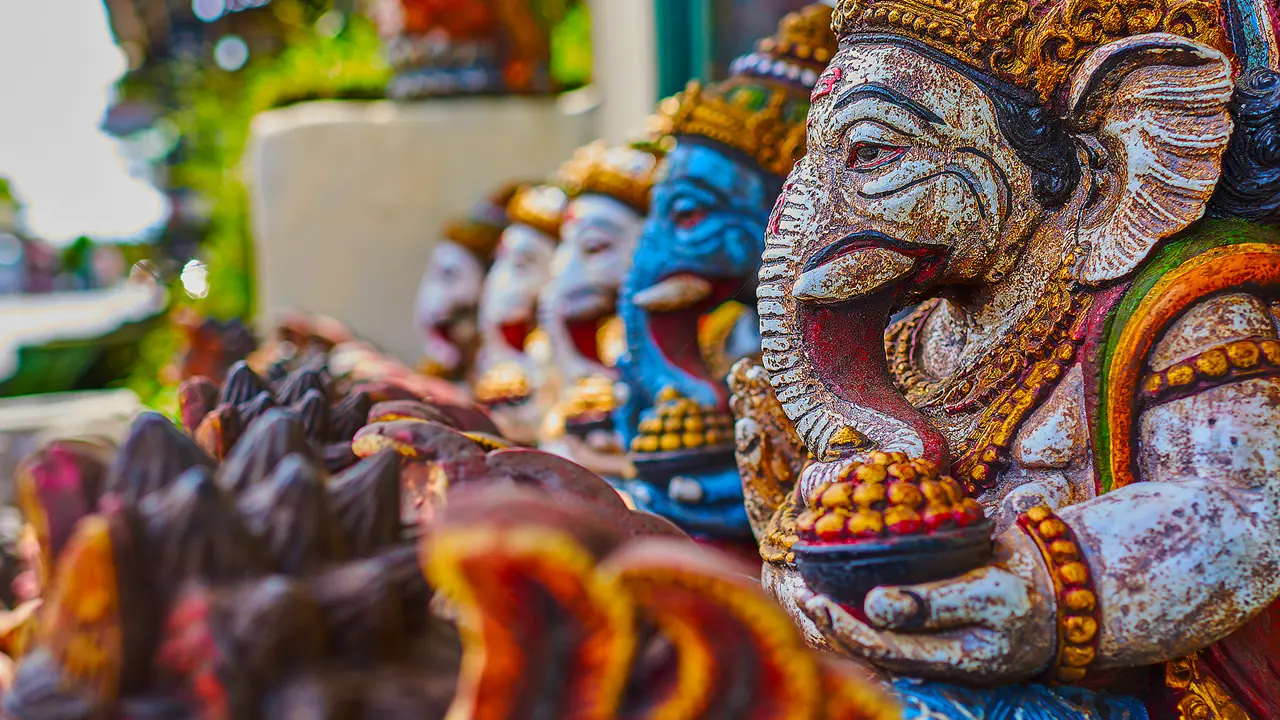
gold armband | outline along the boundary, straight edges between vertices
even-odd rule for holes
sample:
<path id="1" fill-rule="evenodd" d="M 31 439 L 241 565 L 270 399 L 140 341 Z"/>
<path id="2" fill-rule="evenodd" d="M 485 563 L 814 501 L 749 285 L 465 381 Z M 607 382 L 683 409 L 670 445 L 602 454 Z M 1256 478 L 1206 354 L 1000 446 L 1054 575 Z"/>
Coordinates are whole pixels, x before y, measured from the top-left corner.
<path id="1" fill-rule="evenodd" d="M 1052 577 L 1056 600 L 1058 634 L 1056 656 L 1048 672 L 1049 680 L 1062 683 L 1074 683 L 1083 680 L 1096 656 L 1100 615 L 1093 578 L 1072 530 L 1045 505 L 1030 509 L 1018 518 L 1018 524 L 1033 540 L 1042 554 Z"/>

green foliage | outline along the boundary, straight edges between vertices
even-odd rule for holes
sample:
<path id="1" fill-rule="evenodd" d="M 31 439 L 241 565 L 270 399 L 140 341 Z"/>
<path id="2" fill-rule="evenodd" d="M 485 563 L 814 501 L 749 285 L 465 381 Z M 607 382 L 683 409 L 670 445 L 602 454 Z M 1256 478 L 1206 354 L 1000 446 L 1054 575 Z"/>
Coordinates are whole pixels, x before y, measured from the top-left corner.
<path id="1" fill-rule="evenodd" d="M 230 74 L 208 65 L 187 71 L 199 75 L 179 84 L 180 110 L 172 117 L 184 141 L 185 160 L 173 169 L 173 185 L 189 188 L 212 206 L 207 234 L 202 245 L 209 272 L 210 292 L 198 305 L 202 314 L 223 319 L 248 317 L 253 311 L 252 257 L 247 194 L 242 181 L 241 162 L 246 151 L 253 117 L 266 110 L 304 100 L 380 96 L 390 73 L 381 55 L 377 35 L 368 21 L 356 15 L 334 36 L 319 35 L 310 23 L 289 30 L 287 48 L 275 58 L 253 58 L 244 69 Z"/>
<path id="2" fill-rule="evenodd" d="M 567 10 L 563 20 L 554 27 L 551 34 L 551 64 L 549 71 L 553 80 L 563 87 L 578 87 L 586 84 L 592 80 L 592 54 L 590 13 L 586 3 L 576 3 Z"/>
<path id="3" fill-rule="evenodd" d="M 192 307 L 202 315 L 222 319 L 249 318 L 254 312 L 253 256 L 248 193 L 244 184 L 242 162 L 249 142 L 252 118 L 263 111 L 304 100 L 381 97 L 391 73 L 382 56 L 376 31 L 364 16 L 349 16 L 335 34 L 331 15 L 325 32 L 318 32 L 315 21 L 325 8 L 316 2 L 278 0 L 272 5 L 285 30 L 285 48 L 275 57 L 253 57 L 244 68 L 234 72 L 222 71 L 206 58 L 172 67 L 177 109 L 168 116 L 182 138 L 182 160 L 171 168 L 171 185 L 191 189 L 210 210 L 199 253 L 208 270 L 209 292 L 205 298 L 189 298 L 178 282 L 170 287 L 174 308 Z M 173 380 L 164 370 L 182 349 L 178 331 L 168 324 L 145 339 L 137 368 L 127 383 L 147 404 L 167 412 L 175 408 Z"/>

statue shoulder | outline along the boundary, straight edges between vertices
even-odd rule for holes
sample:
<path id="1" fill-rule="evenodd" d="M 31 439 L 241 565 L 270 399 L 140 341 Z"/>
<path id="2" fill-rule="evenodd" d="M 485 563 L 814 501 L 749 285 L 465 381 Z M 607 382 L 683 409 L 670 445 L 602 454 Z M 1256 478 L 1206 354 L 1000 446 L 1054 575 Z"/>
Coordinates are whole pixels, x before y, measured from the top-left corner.
<path id="1" fill-rule="evenodd" d="M 1109 315 L 1099 358 L 1098 388 L 1094 440 L 1102 491 L 1134 482 L 1139 476 L 1140 419 L 1154 408 L 1264 376 L 1280 374 L 1280 344 L 1272 301 L 1280 295 L 1280 233 L 1242 222 L 1207 222 L 1162 249 L 1138 274 Z"/>

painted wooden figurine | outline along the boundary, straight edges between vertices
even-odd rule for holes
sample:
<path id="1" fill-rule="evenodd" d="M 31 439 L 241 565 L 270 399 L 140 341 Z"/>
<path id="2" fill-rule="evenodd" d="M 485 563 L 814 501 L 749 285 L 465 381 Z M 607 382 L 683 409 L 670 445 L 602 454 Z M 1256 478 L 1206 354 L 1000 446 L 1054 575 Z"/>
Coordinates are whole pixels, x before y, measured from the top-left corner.
<path id="1" fill-rule="evenodd" d="M 422 339 L 424 356 L 420 366 L 424 372 L 455 381 L 468 381 L 479 343 L 477 312 L 484 280 L 503 232 L 509 223 L 506 208 L 521 185 L 508 184 L 472 208 L 467 216 L 446 224 L 432 251 L 432 257 L 419 288 L 415 309 L 415 318 Z"/>
<path id="2" fill-rule="evenodd" d="M 474 393 L 476 400 L 489 407 L 504 436 L 520 444 L 535 445 L 541 425 L 554 400 L 545 390 L 544 374 L 550 352 L 545 333 L 537 328 L 537 305 L 539 295 L 551 282 L 553 256 L 558 245 L 567 199 L 563 189 L 553 185 L 532 185 L 518 191 L 506 208 L 511 225 L 503 232 L 492 267 L 485 279 L 479 307 L 480 344 Z"/>
<path id="3" fill-rule="evenodd" d="M 617 360 L 626 349 L 621 320 L 616 316 L 617 296 L 629 268 L 646 215 L 659 157 L 653 153 L 625 146 L 608 146 L 598 142 L 580 149 L 560 170 L 557 180 L 570 197 L 561 231 L 562 240 L 553 260 L 553 280 L 542 293 L 539 302 L 540 325 L 547 335 L 552 354 L 548 370 L 557 399 L 542 428 L 540 447 L 569 457 L 605 477 L 619 477 L 627 473 L 624 452 L 611 418 L 616 406 Z"/>
<path id="4" fill-rule="evenodd" d="M 1280 202 L 1277 144 L 1280 92 L 1272 5 L 1251 0 L 1045 0 L 840 0 L 833 16 L 841 47 L 813 94 L 807 155 L 791 173 L 768 230 L 759 294 L 764 366 L 735 371 L 738 444 L 750 509 L 767 560 L 764 583 L 821 645 L 866 660 L 903 679 L 896 682 L 912 717 L 1048 717 L 1280 718 L 1280 340 L 1280 236 L 1266 228 Z M 975 543 L 971 531 L 988 521 L 994 544 Z M 903 580 L 906 565 L 925 576 Z"/>
<path id="5" fill-rule="evenodd" d="M 628 509 L 609 485 L 565 460 L 533 450 L 487 450 L 437 423 L 419 420 L 413 433 L 436 438 L 431 462 L 454 479 L 445 513 L 419 538 L 402 523 L 402 496 L 396 492 L 397 464 L 419 460 L 390 444 L 332 478 L 299 443 L 282 453 L 280 444 L 242 443 L 221 467 L 164 418 L 150 413 L 139 419 L 119 455 L 66 447 L 35 459 L 47 481 L 29 504 L 30 518 L 49 520 L 40 541 L 52 560 L 44 603 L 33 631 L 12 650 L 22 658 L 3 696 L 5 716 L 19 720 L 365 718 L 404 720 L 423 718 L 580 718 L 751 717 L 766 720 L 893 720 L 902 711 L 852 664 L 808 651 L 799 632 L 736 561 L 695 545 L 668 521 Z M 273 421 L 291 438 L 304 434 L 300 421 L 285 414 Z"/>
<path id="6" fill-rule="evenodd" d="M 751 533 L 743 508 L 741 484 L 733 459 L 732 424 L 724 378 L 734 358 L 759 351 L 754 315 L 735 303 L 753 298 L 767 219 L 786 172 L 803 153 L 809 94 L 836 46 L 829 25 L 831 8 L 818 4 L 784 18 L 776 36 L 760 41 L 757 51 L 736 61 L 730 79 L 705 87 L 695 84 L 662 104 L 654 130 L 671 146 L 662 176 L 653 190 L 652 206 L 618 305 L 628 336 L 623 372 L 631 394 L 616 416 L 638 475 L 624 486 L 639 506 L 670 518 L 699 538 L 750 545 Z"/>

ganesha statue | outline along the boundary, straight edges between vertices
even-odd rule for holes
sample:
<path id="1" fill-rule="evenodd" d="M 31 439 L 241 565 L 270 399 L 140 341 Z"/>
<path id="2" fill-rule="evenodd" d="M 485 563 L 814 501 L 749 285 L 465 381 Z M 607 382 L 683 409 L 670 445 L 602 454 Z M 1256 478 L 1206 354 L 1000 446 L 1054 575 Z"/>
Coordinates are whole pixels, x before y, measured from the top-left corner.
<path id="1" fill-rule="evenodd" d="M 616 415 L 637 474 L 624 488 L 639 506 L 666 517 L 701 539 L 750 545 L 751 533 L 743 507 L 741 484 L 733 458 L 732 423 L 724 378 L 734 359 L 760 351 L 755 313 L 743 306 L 753 298 L 767 220 L 785 174 L 805 149 L 804 125 L 810 92 L 836 45 L 829 26 L 831 8 L 819 3 L 784 18 L 776 36 L 761 40 L 755 52 L 734 62 L 732 77 L 707 87 L 696 84 L 662 104 L 653 131 L 669 148 L 634 260 L 620 296 L 619 313 L 625 323 L 627 351 L 622 368 L 630 393 Z"/>
<path id="2" fill-rule="evenodd" d="M 502 234 L 493 265 L 485 279 L 479 307 L 480 346 L 474 390 L 475 399 L 489 408 L 495 422 L 505 437 L 517 443 L 531 445 L 536 443 L 543 418 L 548 412 L 554 390 L 544 381 L 550 354 L 545 332 L 537 327 L 538 296 L 551 280 L 552 259 L 557 247 L 567 201 L 565 192 L 555 185 L 534 185 L 520 188 L 506 208 L 510 224 Z"/>
<path id="3" fill-rule="evenodd" d="M 420 284 L 415 307 L 415 319 L 423 345 L 423 357 L 420 369 L 427 374 L 455 381 L 468 380 L 479 342 L 477 310 L 484 281 L 503 232 L 509 223 L 506 208 L 521 185 L 510 183 L 473 207 L 467 216 L 447 223 L 432 250 L 431 261 Z"/>
<path id="4" fill-rule="evenodd" d="M 579 150 L 560 170 L 557 180 L 569 196 L 561 232 L 561 242 L 552 262 L 553 279 L 539 298 L 540 327 L 545 331 L 551 352 L 547 381 L 556 389 L 555 404 L 544 420 L 539 442 L 543 449 L 561 454 L 606 477 L 620 477 L 626 473 L 626 460 L 611 416 L 616 407 L 617 361 L 626 348 L 621 321 L 616 314 L 618 293 L 627 273 L 649 206 L 649 199 L 659 159 L 655 153 L 626 146 L 609 146 L 596 142 Z"/>
<path id="5" fill-rule="evenodd" d="M 1276 145 L 1280 90 L 1272 7 L 1252 0 L 1043 0 L 841 0 L 833 13 L 840 49 L 818 82 L 809 114 L 808 153 L 791 172 L 769 225 L 758 293 L 763 363 L 735 370 L 738 449 L 751 519 L 765 556 L 764 583 L 818 645 L 868 661 L 893 680 L 912 717 L 1280 718 L 1280 522 L 1280 236 L 1268 228 L 1280 198 Z"/>

